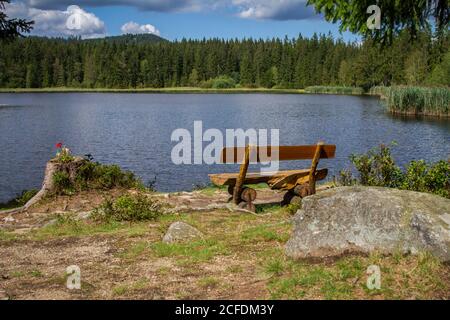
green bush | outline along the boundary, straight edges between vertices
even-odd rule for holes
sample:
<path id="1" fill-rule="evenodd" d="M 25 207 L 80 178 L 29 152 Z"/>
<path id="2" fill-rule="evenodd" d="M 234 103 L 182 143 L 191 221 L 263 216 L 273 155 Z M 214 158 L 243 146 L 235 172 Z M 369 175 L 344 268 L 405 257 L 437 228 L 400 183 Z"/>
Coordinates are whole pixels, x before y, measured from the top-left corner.
<path id="1" fill-rule="evenodd" d="M 129 188 L 136 188 L 140 186 L 140 182 L 131 171 L 123 171 L 118 165 L 104 165 L 94 162 L 86 162 L 77 170 L 77 174 L 75 180 L 75 184 L 78 189 L 111 189 L 116 187 Z"/>
<path id="2" fill-rule="evenodd" d="M 407 167 L 401 188 L 407 190 L 412 190 L 422 192 L 430 192 L 445 197 L 450 198 L 450 164 L 445 161 L 440 161 L 436 163 L 428 165 L 425 161 L 422 160 L 418 161 L 412 161 Z"/>
<path id="3" fill-rule="evenodd" d="M 235 88 L 236 86 L 236 81 L 232 78 L 228 76 L 219 76 L 219 77 L 205 81 L 201 82 L 200 85 L 201 88 L 210 89 L 228 89 Z"/>
<path id="4" fill-rule="evenodd" d="M 55 185 L 56 193 L 61 194 L 69 194 L 75 191 L 94 189 L 102 189 L 106 190 L 116 188 L 142 188 L 142 183 L 135 176 L 132 172 L 122 170 L 118 165 L 103 165 L 96 162 L 86 161 L 77 169 L 75 178 L 71 180 L 68 173 L 64 171 L 61 171 L 54 174 L 53 179 Z"/>
<path id="5" fill-rule="evenodd" d="M 368 153 L 359 155 L 351 155 L 350 160 L 358 172 L 358 176 L 354 177 L 351 170 L 344 170 L 340 172 L 340 177 L 339 182 L 343 185 L 350 185 L 359 184 L 369 186 L 375 186 L 395 188 L 414 191 L 433 193 L 445 197 L 450 198 L 450 164 L 446 161 L 441 161 L 429 164 L 423 160 L 410 162 L 404 170 L 397 166 L 391 154 L 390 146 L 382 145 L 380 147 L 372 149 Z"/>
<path id="6" fill-rule="evenodd" d="M 375 186 L 381 186 L 395 188 L 400 186 L 402 181 L 402 173 L 400 168 L 396 166 L 389 147 L 384 145 L 379 146 L 381 147 L 370 150 L 367 154 L 357 155 L 351 155 L 350 158 L 351 161 L 359 172 L 360 183 L 364 185 Z"/>
<path id="7" fill-rule="evenodd" d="M 95 209 L 92 216 L 94 220 L 105 222 L 112 221 L 136 221 L 155 220 L 164 213 L 164 205 L 157 201 L 141 194 L 135 195 L 125 195 L 118 198 L 114 201 L 107 198 L 99 208 Z"/>
<path id="8" fill-rule="evenodd" d="M 100 188 L 109 189 L 116 187 L 120 187 L 129 188 L 136 187 L 138 182 L 133 173 L 128 171 L 122 171 L 120 167 L 116 165 L 97 165 L 94 169 L 94 180 Z"/>
<path id="9" fill-rule="evenodd" d="M 62 171 L 54 173 L 53 177 L 53 181 L 55 189 L 57 194 L 67 194 L 72 192 L 74 187 L 67 172 L 60 172 Z"/>
<path id="10" fill-rule="evenodd" d="M 227 89 L 234 88 L 236 87 L 236 83 L 235 80 L 228 76 L 221 76 L 212 80 L 212 88 L 217 89 Z"/>

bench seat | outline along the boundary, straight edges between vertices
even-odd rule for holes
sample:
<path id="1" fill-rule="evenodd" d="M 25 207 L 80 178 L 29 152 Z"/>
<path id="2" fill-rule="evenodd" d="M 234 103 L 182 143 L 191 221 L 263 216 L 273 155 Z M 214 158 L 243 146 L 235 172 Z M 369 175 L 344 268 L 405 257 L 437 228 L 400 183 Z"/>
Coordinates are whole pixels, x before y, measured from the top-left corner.
<path id="1" fill-rule="evenodd" d="M 267 183 L 272 189 L 289 190 L 299 184 L 303 184 L 308 182 L 309 178 L 310 169 L 303 169 L 301 170 L 292 170 L 280 171 L 273 173 L 268 172 L 264 175 L 257 173 L 247 173 L 244 180 L 243 184 L 252 184 Z M 219 186 L 235 186 L 239 173 L 223 173 L 221 174 L 210 174 L 209 176 L 212 183 Z M 321 169 L 316 171 L 316 179 L 317 181 L 325 179 L 328 173 L 328 169 Z"/>

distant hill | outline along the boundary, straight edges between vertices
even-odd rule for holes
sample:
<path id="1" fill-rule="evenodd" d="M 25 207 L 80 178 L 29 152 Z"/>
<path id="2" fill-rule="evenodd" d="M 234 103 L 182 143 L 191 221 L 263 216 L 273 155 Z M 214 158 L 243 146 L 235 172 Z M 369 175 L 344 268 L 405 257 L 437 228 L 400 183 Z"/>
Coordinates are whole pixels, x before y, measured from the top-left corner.
<path id="1" fill-rule="evenodd" d="M 29 39 L 42 40 L 61 42 L 81 41 L 90 42 L 106 42 L 111 43 L 130 44 L 149 43 L 168 42 L 168 40 L 153 34 L 125 34 L 127 35 L 112 36 L 101 38 L 86 39 L 82 39 L 79 37 L 67 37 L 69 38 L 56 37 L 29 36 L 23 39 Z"/>
<path id="2" fill-rule="evenodd" d="M 113 36 L 103 38 L 87 39 L 83 41 L 89 41 L 104 42 L 102 41 L 110 42 L 130 44 L 139 43 L 149 43 L 164 42 L 169 41 L 163 38 L 153 34 L 125 34 L 127 35 Z"/>

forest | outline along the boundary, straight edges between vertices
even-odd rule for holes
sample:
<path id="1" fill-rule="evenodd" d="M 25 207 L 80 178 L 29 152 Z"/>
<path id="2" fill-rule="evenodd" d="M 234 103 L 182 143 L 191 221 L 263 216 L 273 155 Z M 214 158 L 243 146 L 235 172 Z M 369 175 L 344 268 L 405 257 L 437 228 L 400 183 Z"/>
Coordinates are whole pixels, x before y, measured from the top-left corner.
<path id="1" fill-rule="evenodd" d="M 130 35 L 120 37 L 120 42 L 111 37 L 106 39 L 86 40 L 75 38 L 64 39 L 33 37 L 27 37 L 0 43 L 0 88 L 48 88 L 59 87 L 82 88 L 157 88 L 180 87 L 225 88 L 233 87 L 252 88 L 304 88 L 310 86 L 356 86 L 367 90 L 375 86 L 408 85 L 450 86 L 450 35 L 435 39 L 430 32 L 422 32 L 413 43 L 407 33 L 398 35 L 389 46 L 379 45 L 372 40 L 346 42 L 331 35 L 315 34 L 309 39 L 300 35 L 293 39 L 215 39 L 168 41 L 157 37 L 147 38 L 134 38 Z"/>

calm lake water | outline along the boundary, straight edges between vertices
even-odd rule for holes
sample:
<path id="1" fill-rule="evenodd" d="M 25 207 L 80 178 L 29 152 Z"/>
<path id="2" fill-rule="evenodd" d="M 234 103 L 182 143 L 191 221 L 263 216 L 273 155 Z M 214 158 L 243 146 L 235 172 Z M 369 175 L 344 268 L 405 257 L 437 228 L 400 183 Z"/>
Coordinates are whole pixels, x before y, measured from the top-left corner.
<path id="1" fill-rule="evenodd" d="M 436 160 L 448 158 L 450 149 L 450 121 L 404 119 L 393 117 L 385 112 L 377 98 L 327 95 L 238 94 L 123 94 L 77 93 L 39 94 L 0 94 L 0 201 L 8 200 L 23 190 L 40 187 L 46 162 L 55 154 L 55 142 L 62 141 L 77 154 L 92 154 L 97 161 L 117 164 L 136 173 L 145 183 L 156 178 L 156 189 L 163 191 L 191 190 L 194 185 L 208 183 L 208 173 L 231 172 L 238 170 L 236 165 L 174 165 L 171 161 L 171 149 L 176 144 L 171 142 L 172 131 L 178 128 L 185 128 L 192 132 L 194 120 L 203 120 L 203 129 L 214 128 L 222 130 L 239 128 L 280 129 L 280 143 L 286 145 L 315 144 L 319 139 L 337 145 L 337 159 L 322 161 L 321 165 L 331 169 L 329 178 L 350 165 L 348 158 L 350 154 L 364 152 L 381 143 L 388 143 L 394 140 L 399 144 L 394 150 L 394 155 L 400 164 L 416 159 Z M 281 163 L 282 168 L 301 168 L 309 166 L 307 161 Z"/>

